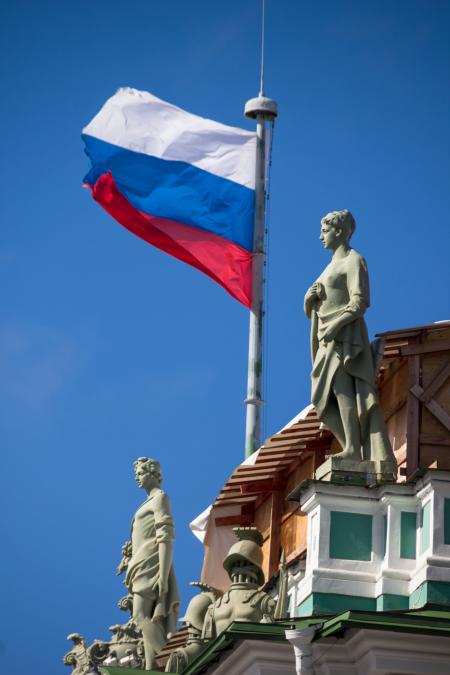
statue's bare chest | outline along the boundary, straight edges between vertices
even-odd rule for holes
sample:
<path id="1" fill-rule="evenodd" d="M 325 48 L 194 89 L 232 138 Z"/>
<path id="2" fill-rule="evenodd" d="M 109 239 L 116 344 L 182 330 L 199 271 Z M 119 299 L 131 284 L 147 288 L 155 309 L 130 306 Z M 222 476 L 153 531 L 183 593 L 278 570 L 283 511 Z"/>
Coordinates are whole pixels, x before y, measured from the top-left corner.
<path id="1" fill-rule="evenodd" d="M 347 276 L 348 268 L 347 259 L 332 261 L 324 270 L 318 279 L 323 285 L 325 290 L 325 294 L 332 289 L 341 290 L 347 290 Z"/>
<path id="2" fill-rule="evenodd" d="M 260 600 L 256 599 L 254 591 L 232 590 L 217 602 L 214 611 L 214 616 L 217 634 L 226 629 L 229 624 L 233 621 L 246 621 L 257 622 L 261 621 L 263 614 Z"/>

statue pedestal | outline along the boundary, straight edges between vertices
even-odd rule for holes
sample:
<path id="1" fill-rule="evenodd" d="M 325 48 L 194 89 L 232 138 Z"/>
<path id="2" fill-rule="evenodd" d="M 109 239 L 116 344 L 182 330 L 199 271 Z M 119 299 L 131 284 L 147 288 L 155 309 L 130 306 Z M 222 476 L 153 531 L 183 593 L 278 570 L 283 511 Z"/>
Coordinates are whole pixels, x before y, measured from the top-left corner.
<path id="1" fill-rule="evenodd" d="M 375 484 L 371 486 L 339 483 L 323 480 L 303 480 L 287 498 L 298 503 L 302 514 L 307 517 L 308 547 L 304 575 L 292 584 L 290 592 L 296 618 L 315 614 L 330 614 L 351 609 L 364 611 L 416 609 L 427 605 L 440 604 L 450 608 L 450 533 L 443 523 L 445 512 L 449 511 L 450 499 L 450 471 L 429 470 L 425 475 L 414 482 Z"/>
<path id="2" fill-rule="evenodd" d="M 316 471 L 316 480 L 365 486 L 383 483 L 389 483 L 396 482 L 397 478 L 397 472 L 391 461 L 371 461 L 367 460 L 359 462 L 349 459 L 341 458 L 337 455 L 330 455 L 325 461 Z"/>

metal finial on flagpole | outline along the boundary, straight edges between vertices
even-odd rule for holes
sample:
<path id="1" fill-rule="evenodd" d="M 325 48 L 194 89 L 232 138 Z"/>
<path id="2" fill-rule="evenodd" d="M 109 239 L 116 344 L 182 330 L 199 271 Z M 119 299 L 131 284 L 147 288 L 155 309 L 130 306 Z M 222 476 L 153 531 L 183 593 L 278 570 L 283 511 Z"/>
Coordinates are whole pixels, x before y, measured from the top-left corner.
<path id="1" fill-rule="evenodd" d="M 261 446 L 261 419 L 263 368 L 263 333 L 264 311 L 265 253 L 266 170 L 266 123 L 274 120 L 278 114 L 277 103 L 264 95 L 264 44 L 265 22 L 265 8 L 263 0 L 262 5 L 261 75 L 259 96 L 246 102 L 244 111 L 246 116 L 256 120 L 256 134 L 257 138 L 255 180 L 255 212 L 253 246 L 252 285 L 252 306 L 250 312 L 247 395 L 245 402 L 247 407 L 246 425 L 245 454 L 247 458 Z"/>

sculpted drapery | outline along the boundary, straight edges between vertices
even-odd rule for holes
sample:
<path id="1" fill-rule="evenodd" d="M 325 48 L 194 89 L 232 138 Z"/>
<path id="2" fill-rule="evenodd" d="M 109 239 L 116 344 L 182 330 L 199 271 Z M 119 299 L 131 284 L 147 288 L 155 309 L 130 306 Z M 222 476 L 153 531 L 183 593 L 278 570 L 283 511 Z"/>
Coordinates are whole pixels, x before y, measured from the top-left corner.
<path id="1" fill-rule="evenodd" d="M 131 534 L 132 556 L 128 564 L 125 583 L 131 595 L 136 593 L 153 599 L 157 597 L 160 572 L 159 543 L 172 543 L 174 539 L 174 524 L 170 509 L 169 496 L 158 488 L 137 510 L 131 525 Z M 173 567 L 171 565 L 168 578 L 168 589 L 164 597 L 158 597 L 153 613 L 153 619 L 160 618 L 166 628 L 166 632 L 170 632 L 176 624 L 179 602 L 178 591 Z"/>
<path id="2" fill-rule="evenodd" d="M 152 458 L 140 457 L 134 464 L 136 483 L 147 492 L 147 499 L 137 510 L 131 524 L 131 540 L 123 546 L 123 558 L 118 569 L 118 574 L 126 572 L 125 583 L 132 598 L 133 619 L 142 633 L 145 656 L 145 666 L 147 670 L 156 668 L 155 656 L 163 648 L 168 638 L 176 629 L 179 606 L 179 595 L 172 562 L 173 558 L 174 526 L 168 495 L 160 488 L 162 479 L 160 463 Z"/>
<path id="3" fill-rule="evenodd" d="M 322 219 L 321 239 L 325 248 L 333 249 L 333 258 L 305 295 L 305 312 L 311 320 L 312 386 L 312 402 L 315 407 L 319 418 L 333 433 L 343 448 L 341 456 L 358 461 L 369 460 L 395 461 L 379 406 L 375 386 L 375 374 L 372 355 L 364 315 L 370 304 L 369 280 L 367 266 L 363 257 L 350 247 L 348 243 L 355 226 L 353 218 L 348 211 L 330 213 Z"/>

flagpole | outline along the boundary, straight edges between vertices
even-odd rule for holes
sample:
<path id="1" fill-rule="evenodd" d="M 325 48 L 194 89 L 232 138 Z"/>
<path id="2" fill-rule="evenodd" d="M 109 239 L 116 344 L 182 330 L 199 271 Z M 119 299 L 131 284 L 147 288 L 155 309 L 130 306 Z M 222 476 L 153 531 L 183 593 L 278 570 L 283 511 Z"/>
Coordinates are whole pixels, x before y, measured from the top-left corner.
<path id="1" fill-rule="evenodd" d="M 256 154 L 255 183 L 255 210 L 253 248 L 252 279 L 252 305 L 250 313 L 248 367 L 246 414 L 245 456 L 249 457 L 261 446 L 261 408 L 263 404 L 262 394 L 263 372 L 263 336 L 264 314 L 265 253 L 266 172 L 266 123 L 271 122 L 278 116 L 277 103 L 264 95 L 263 84 L 263 60 L 261 66 L 261 86 L 259 96 L 249 100 L 245 106 L 245 116 L 256 120 L 256 135 L 257 139 Z"/>

